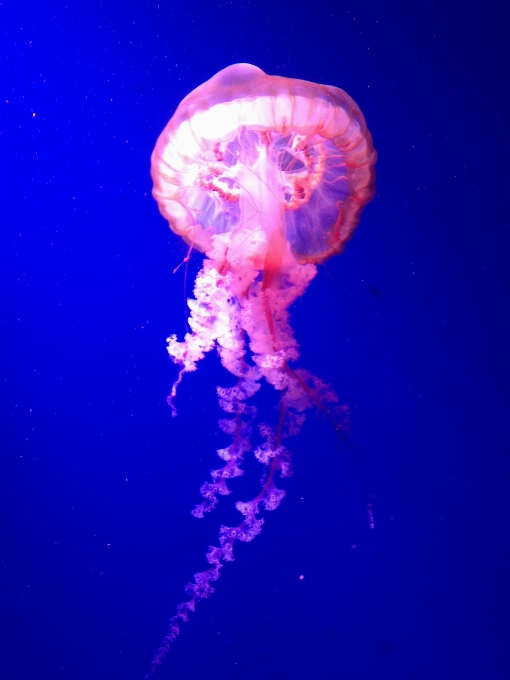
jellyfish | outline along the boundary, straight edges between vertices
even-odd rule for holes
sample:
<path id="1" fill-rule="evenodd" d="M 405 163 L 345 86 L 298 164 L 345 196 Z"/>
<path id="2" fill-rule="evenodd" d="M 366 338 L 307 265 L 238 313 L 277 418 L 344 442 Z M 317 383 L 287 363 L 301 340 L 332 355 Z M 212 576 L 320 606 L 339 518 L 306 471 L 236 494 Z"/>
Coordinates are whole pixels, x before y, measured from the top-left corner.
<path id="1" fill-rule="evenodd" d="M 278 480 L 292 475 L 291 453 L 286 441 L 300 431 L 307 411 L 314 407 L 326 414 L 337 428 L 341 427 L 335 406 L 339 399 L 330 386 L 304 369 L 293 367 L 300 352 L 290 324 L 289 307 L 303 294 L 317 272 L 317 265 L 341 252 L 357 227 L 362 209 L 373 198 L 376 154 L 363 115 L 354 101 L 341 89 L 300 80 L 269 75 L 249 63 L 228 66 L 189 94 L 180 104 L 157 141 L 151 160 L 154 198 L 173 232 L 205 256 L 194 285 L 194 298 L 189 299 L 189 330 L 181 341 L 173 334 L 167 340 L 167 351 L 179 369 L 168 400 L 175 416 L 177 391 L 185 373 L 197 370 L 199 361 L 215 348 L 222 365 L 234 379 L 234 385 L 216 388 L 219 404 L 225 415 L 218 421 L 227 441 L 216 451 L 223 464 L 200 487 L 201 499 L 192 512 L 198 519 L 214 509 L 222 496 L 231 494 L 231 481 L 243 474 L 243 457 L 251 451 L 262 466 L 261 489 L 255 498 L 235 502 L 241 517 L 238 526 L 220 526 L 218 544 L 207 549 L 208 568 L 195 574 L 185 588 L 188 597 L 179 605 L 152 663 L 151 675 L 164 658 L 199 600 L 210 597 L 224 565 L 233 560 L 235 541 L 250 542 L 261 532 L 266 511 L 276 510 L 286 493 Z M 251 400 L 265 380 L 279 394 L 279 407 L 273 423 L 256 424 L 257 408 Z"/>

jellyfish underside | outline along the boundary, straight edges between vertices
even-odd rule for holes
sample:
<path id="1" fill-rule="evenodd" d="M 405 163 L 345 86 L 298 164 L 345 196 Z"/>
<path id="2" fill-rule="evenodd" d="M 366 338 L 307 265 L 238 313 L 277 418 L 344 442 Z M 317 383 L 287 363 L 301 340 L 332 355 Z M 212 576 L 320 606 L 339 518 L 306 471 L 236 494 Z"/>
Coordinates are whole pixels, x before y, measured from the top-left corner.
<path id="1" fill-rule="evenodd" d="M 291 366 L 299 357 L 299 347 L 290 325 L 288 308 L 305 290 L 317 271 L 317 264 L 340 252 L 356 227 L 361 210 L 373 195 L 375 153 L 362 115 L 355 103 L 340 89 L 290 79 L 268 76 L 254 66 L 239 64 L 225 69 L 185 98 L 159 138 L 152 159 L 153 193 L 171 228 L 190 245 L 206 254 L 194 285 L 194 299 L 188 300 L 190 330 L 180 342 L 175 334 L 168 338 L 167 352 L 180 369 L 168 400 L 175 416 L 176 391 L 185 373 L 196 370 L 198 361 L 216 346 L 222 364 L 236 380 L 234 386 L 217 388 L 219 404 L 226 414 L 218 423 L 231 442 L 216 452 L 225 465 L 211 472 L 211 480 L 201 485 L 202 500 L 192 512 L 197 518 L 213 510 L 221 496 L 231 494 L 226 481 L 242 475 L 243 455 L 252 450 L 264 469 L 260 493 L 252 500 L 235 503 L 243 518 L 237 527 L 220 526 L 219 545 L 210 547 L 206 554 L 209 568 L 194 575 L 194 581 L 185 587 L 189 599 L 180 604 L 154 660 L 151 673 L 161 662 L 198 600 L 211 596 L 224 563 L 233 560 L 234 540 L 249 542 L 260 533 L 264 521 L 260 512 L 277 508 L 286 492 L 275 485 L 275 478 L 292 475 L 290 452 L 283 441 L 299 432 L 309 408 L 316 405 L 340 428 L 340 421 L 334 410 L 339 398 L 330 387 L 308 372 Z M 250 401 L 264 380 L 280 393 L 279 410 L 274 425 L 258 424 L 258 446 L 250 444 L 257 409 Z"/>

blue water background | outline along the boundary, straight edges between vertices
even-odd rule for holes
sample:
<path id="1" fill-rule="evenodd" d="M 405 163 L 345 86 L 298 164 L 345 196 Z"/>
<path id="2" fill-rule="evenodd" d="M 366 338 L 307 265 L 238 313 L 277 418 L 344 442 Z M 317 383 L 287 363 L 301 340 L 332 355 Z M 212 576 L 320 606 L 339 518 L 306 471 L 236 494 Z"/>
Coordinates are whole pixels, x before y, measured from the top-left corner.
<path id="1" fill-rule="evenodd" d="M 341 86 L 359 103 L 378 149 L 377 192 L 344 254 L 328 262 L 291 314 L 302 352 L 299 364 L 331 383 L 351 411 L 350 447 L 340 442 L 328 420 L 311 413 L 303 432 L 291 442 L 297 472 L 282 484 L 289 494 L 253 543 L 236 546 L 237 561 L 226 566 L 214 596 L 201 604 L 156 677 L 260 680 L 502 680 L 509 671 L 509 241 L 509 65 L 505 3 L 399 2 L 27 2 L 2 2 L 1 76 L 2 474 L 2 626 L 0 676 L 3 680 L 132 680 L 142 678 L 193 573 L 206 567 L 205 549 L 217 540 L 218 525 L 239 519 L 232 502 L 256 494 L 260 471 L 247 455 L 246 475 L 212 515 L 200 521 L 190 515 L 201 483 L 218 463 L 214 450 L 229 441 L 219 429 L 215 386 L 232 383 L 213 355 L 182 383 L 174 420 L 165 400 L 177 372 L 165 352 L 165 337 L 184 331 L 184 302 L 202 258 L 193 255 L 186 283 L 183 268 L 172 274 L 187 252 L 185 246 L 170 232 L 150 194 L 149 157 L 157 137 L 183 97 L 226 65 L 246 60 L 273 74 Z M 375 494 L 373 531 L 367 525 L 366 494 Z"/>

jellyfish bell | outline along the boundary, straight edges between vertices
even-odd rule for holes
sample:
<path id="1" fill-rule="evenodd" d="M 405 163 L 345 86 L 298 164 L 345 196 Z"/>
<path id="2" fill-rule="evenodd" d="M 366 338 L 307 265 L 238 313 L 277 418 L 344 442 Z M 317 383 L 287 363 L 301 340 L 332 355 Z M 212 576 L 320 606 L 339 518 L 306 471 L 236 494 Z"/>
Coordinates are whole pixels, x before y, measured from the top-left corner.
<path id="1" fill-rule="evenodd" d="M 242 242 L 248 231 L 257 236 L 243 250 L 255 249 L 251 257 L 257 269 L 262 263 L 273 267 L 286 243 L 299 263 L 319 263 L 341 251 L 357 225 L 362 207 L 373 197 L 375 152 L 362 114 L 355 102 L 341 89 L 300 80 L 266 75 L 261 69 L 249 64 L 235 64 L 224 69 L 189 94 L 182 102 L 158 139 L 152 158 L 153 193 L 163 214 L 174 231 L 199 250 L 216 255 L 215 242 L 232 240 Z M 266 263 L 264 249 L 270 252 Z"/>
<path id="2" fill-rule="evenodd" d="M 234 387 L 217 387 L 220 408 L 229 416 L 218 423 L 232 443 L 216 452 L 226 465 L 211 472 L 211 482 L 204 482 L 200 490 L 204 500 L 192 511 L 197 518 L 214 509 L 220 497 L 231 493 L 226 481 L 241 475 L 243 455 L 251 450 L 265 469 L 261 492 L 252 500 L 235 504 L 244 518 L 237 527 L 220 527 L 219 546 L 210 548 L 206 556 L 211 568 L 194 575 L 195 582 L 185 586 L 190 599 L 180 604 L 153 663 L 153 670 L 160 663 L 197 601 L 210 596 L 224 562 L 232 561 L 234 540 L 251 541 L 260 531 L 264 520 L 257 515 L 277 507 L 286 493 L 275 486 L 275 476 L 286 477 L 291 474 L 290 452 L 282 442 L 300 431 L 306 410 L 315 405 L 330 416 L 329 405 L 339 400 L 331 388 L 309 372 L 290 366 L 299 356 L 299 346 L 293 335 L 288 310 L 294 299 L 303 294 L 316 273 L 316 265 L 341 252 L 357 226 L 362 209 L 374 194 L 374 165 L 377 157 L 363 115 L 353 100 L 340 88 L 266 74 L 251 64 L 235 64 L 223 70 L 189 94 L 179 106 L 158 139 L 152 157 L 153 194 L 171 229 L 192 247 L 206 254 L 195 282 L 193 299 L 188 300 L 190 330 L 180 342 L 175 334 L 168 338 L 167 352 L 180 369 L 168 400 L 174 413 L 177 388 L 186 372 L 194 371 L 205 354 L 216 347 L 223 365 L 236 380 Z M 257 408 L 249 402 L 264 380 L 281 394 L 276 425 L 259 424 L 260 443 L 254 448 L 250 442 Z"/>

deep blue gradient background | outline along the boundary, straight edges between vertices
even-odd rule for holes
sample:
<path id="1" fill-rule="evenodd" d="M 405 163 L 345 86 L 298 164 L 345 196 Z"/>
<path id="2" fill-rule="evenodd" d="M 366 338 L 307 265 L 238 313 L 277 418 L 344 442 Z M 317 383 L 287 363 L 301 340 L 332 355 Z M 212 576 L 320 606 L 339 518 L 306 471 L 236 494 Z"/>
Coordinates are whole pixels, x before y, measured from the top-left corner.
<path id="1" fill-rule="evenodd" d="M 509 472 L 509 119 L 506 3 L 381 2 L 161 2 L 2 2 L 1 243 L 2 273 L 2 627 L 0 676 L 4 680 L 125 680 L 142 678 L 193 572 L 205 568 L 205 547 L 217 540 L 218 523 L 238 520 L 232 501 L 254 495 L 260 470 L 248 458 L 246 475 L 216 512 L 199 522 L 189 514 L 226 438 L 219 430 L 214 385 L 231 383 L 213 355 L 183 383 L 174 420 L 165 401 L 176 372 L 165 351 L 165 337 L 184 330 L 183 303 L 201 259 L 194 255 L 185 289 L 183 268 L 171 275 L 187 251 L 162 220 L 150 192 L 149 161 L 154 142 L 182 97 L 220 69 L 239 60 L 254 63 L 267 72 L 341 86 L 358 102 L 368 121 L 379 154 L 377 192 L 345 254 L 328 262 L 291 314 L 302 349 L 300 364 L 331 383 L 351 410 L 351 448 L 341 445 L 327 420 L 311 414 L 302 433 L 292 443 L 297 474 L 282 484 L 289 494 L 253 543 L 237 546 L 237 561 L 226 566 L 214 597 L 202 603 L 158 674 L 158 678 L 389 680 L 498 680 L 508 676 Z M 367 490 L 376 494 L 374 531 L 368 529 L 365 504 Z"/>

